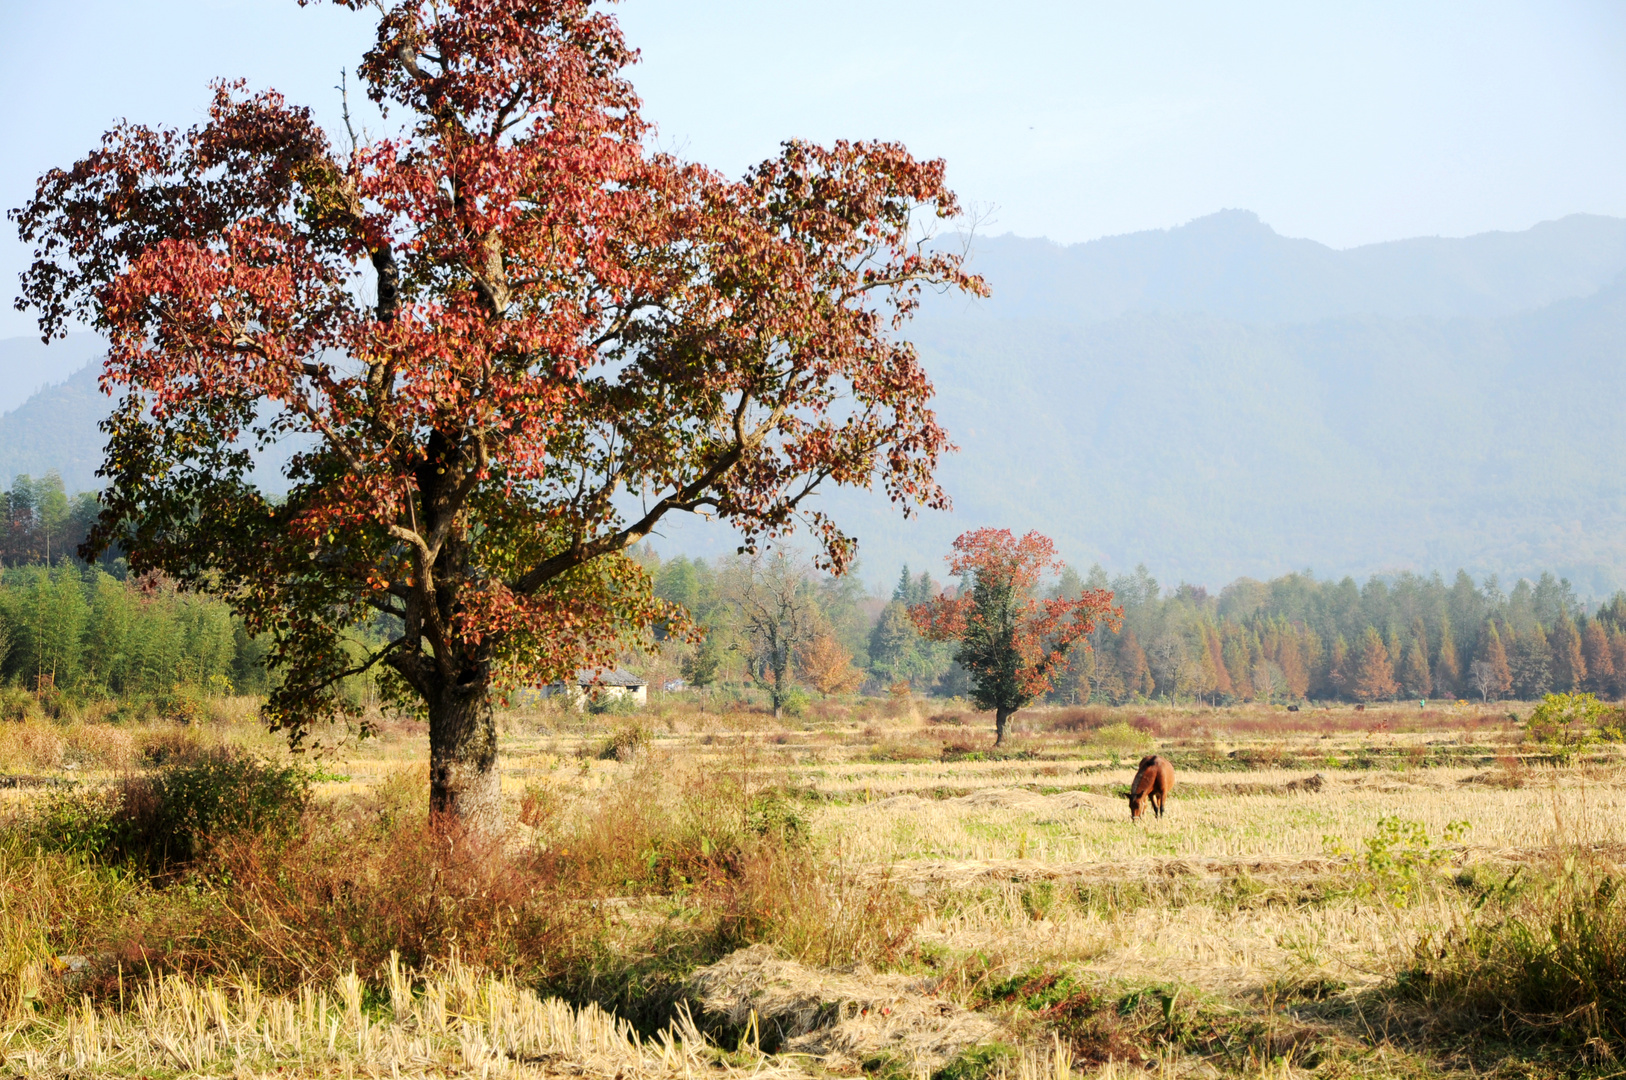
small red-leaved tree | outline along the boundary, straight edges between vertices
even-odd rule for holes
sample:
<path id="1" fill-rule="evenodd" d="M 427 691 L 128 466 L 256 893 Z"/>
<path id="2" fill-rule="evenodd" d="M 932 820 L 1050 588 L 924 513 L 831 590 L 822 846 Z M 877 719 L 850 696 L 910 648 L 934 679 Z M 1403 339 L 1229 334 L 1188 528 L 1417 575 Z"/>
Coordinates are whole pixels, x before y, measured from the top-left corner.
<path id="1" fill-rule="evenodd" d="M 1034 531 L 1017 540 L 1009 530 L 981 529 L 962 534 L 954 543 L 954 554 L 949 557 L 949 574 L 969 578 L 969 587 L 911 608 L 910 614 L 923 635 L 935 641 L 959 641 L 955 660 L 970 673 L 973 700 L 980 709 L 995 711 L 996 745 L 1002 743 L 1010 715 L 1045 693 L 1073 647 L 1089 648 L 1087 638 L 1100 618 L 1116 629 L 1122 616 L 1109 590 L 1084 590 L 1079 596 L 1040 600 L 1034 593 L 1044 577 L 1063 568 L 1049 539 Z"/>
<path id="2" fill-rule="evenodd" d="M 122 544 L 136 570 L 156 569 L 228 599 L 253 632 L 271 635 L 278 681 L 264 714 L 297 741 L 313 722 L 342 708 L 340 680 L 376 665 L 430 720 L 431 808 L 488 823 L 498 808 L 493 693 L 604 663 L 664 612 L 627 550 L 673 512 L 709 511 L 754 538 L 784 533 L 800 513 L 821 541 L 824 565 L 840 572 L 854 545 L 829 519 L 799 509 L 820 483 L 882 487 L 901 504 L 945 505 L 933 471 L 948 442 L 929 407 L 932 387 L 900 330 L 922 285 L 982 290 L 953 257 L 921 246 L 920 223 L 958 213 L 940 162 L 917 162 L 896 143 L 792 144 L 736 182 L 653 151 L 624 67 L 634 59 L 613 20 L 587 0 L 337 0 L 379 14 L 376 41 L 357 70 L 397 134 L 337 149 L 305 109 L 231 83 L 218 86 L 206 122 L 185 131 L 122 125 L 73 168 L 49 172 L 13 219 L 37 251 L 18 306 L 37 308 L 46 337 L 88 320 L 112 342 L 102 386 L 120 400 L 109 422 L 103 512 L 88 549 Z M 267 498 L 252 482 L 253 448 L 297 439 L 286 499 Z"/>

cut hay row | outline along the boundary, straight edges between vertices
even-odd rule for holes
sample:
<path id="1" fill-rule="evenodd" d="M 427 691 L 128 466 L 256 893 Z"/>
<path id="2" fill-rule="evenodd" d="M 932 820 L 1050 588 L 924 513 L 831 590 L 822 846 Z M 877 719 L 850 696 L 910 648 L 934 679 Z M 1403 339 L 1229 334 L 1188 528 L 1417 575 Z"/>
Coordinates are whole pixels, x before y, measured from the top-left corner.
<path id="1" fill-rule="evenodd" d="M 653 1039 L 640 1039 L 627 1023 L 592 1005 L 576 1008 L 557 999 L 542 999 L 511 981 L 474 972 L 454 961 L 417 982 L 391 963 L 388 1005 L 367 1003 L 362 981 L 352 973 L 327 987 L 307 986 L 288 996 L 265 995 L 251 980 L 198 984 L 175 976 L 133 986 L 125 1008 L 95 1007 L 87 1000 L 58 1020 L 39 1020 L 0 1034 L 3 1071 L 29 1077 L 157 1075 L 280 1077 L 307 1075 L 534 1077 L 563 1075 L 648 1078 L 746 1073 L 766 1077 L 799 1075 L 793 1059 L 777 1062 L 761 1057 L 739 1066 L 715 1051 L 690 1023 L 677 1025 Z"/>

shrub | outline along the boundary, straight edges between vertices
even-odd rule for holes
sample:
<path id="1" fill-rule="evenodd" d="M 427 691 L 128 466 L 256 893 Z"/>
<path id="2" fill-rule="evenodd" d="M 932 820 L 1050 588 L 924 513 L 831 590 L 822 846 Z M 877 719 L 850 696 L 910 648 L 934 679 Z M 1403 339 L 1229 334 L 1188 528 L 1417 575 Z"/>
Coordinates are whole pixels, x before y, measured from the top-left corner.
<path id="1" fill-rule="evenodd" d="M 601 950 L 609 913 L 594 890 L 560 889 L 561 877 L 543 852 L 505 850 L 502 836 L 467 833 L 451 823 L 417 819 L 374 832 L 361 822 L 342 817 L 315 821 L 285 844 L 269 843 L 263 835 L 241 834 L 218 842 L 209 870 L 232 884 L 212 894 L 213 904 L 171 927 L 154 925 L 148 934 L 166 945 L 168 961 L 204 969 L 257 968 L 287 986 L 316 974 L 334 976 L 349 970 L 375 974 L 395 951 L 408 966 L 421 967 L 456 954 L 465 962 L 491 970 L 512 969 L 531 982 L 560 977 Z M 207 941 L 210 945 L 191 956 L 175 956 L 173 942 Z M 202 922 L 202 934 L 186 924 Z"/>
<path id="2" fill-rule="evenodd" d="M 242 754 L 221 753 L 195 763 L 169 767 L 150 781 L 151 817 L 141 822 L 137 781 L 132 783 L 126 807 L 144 829 L 137 842 L 164 861 L 193 859 L 208 838 L 246 833 L 285 837 L 295 832 L 309 799 L 310 779 L 306 771 L 296 765 L 276 766 Z"/>
<path id="3" fill-rule="evenodd" d="M 38 849 L 49 852 L 100 856 L 118 844 L 126 829 L 122 818 L 123 792 L 116 788 L 97 788 L 86 790 L 58 790 L 50 792 L 34 801 L 16 834 Z"/>
<path id="4" fill-rule="evenodd" d="M 151 765 L 161 767 L 201 763 L 221 752 L 220 744 L 214 735 L 186 725 L 163 723 L 147 728 L 140 737 L 141 757 Z"/>
<path id="5" fill-rule="evenodd" d="M 1051 714 L 1050 728 L 1055 731 L 1079 734 L 1096 730 L 1106 726 L 1109 714 L 1106 709 L 1098 707 L 1085 707 L 1059 710 Z"/>
<path id="6" fill-rule="evenodd" d="M 168 692 L 154 696 L 153 706 L 158 717 L 189 725 L 205 724 L 211 717 L 208 697 L 199 689 L 191 686 L 177 685 Z"/>
<path id="7" fill-rule="evenodd" d="M 1539 743 L 1560 760 L 1567 760 L 1588 745 L 1604 740 L 1621 741 L 1621 722 L 1617 708 L 1599 700 L 1591 693 L 1557 693 L 1546 695 L 1533 711 L 1526 727 L 1527 738 Z"/>
<path id="8" fill-rule="evenodd" d="M 631 761 L 650 740 L 651 733 L 647 725 L 634 721 L 619 727 L 599 752 L 598 757 L 603 760 Z"/>
<path id="9" fill-rule="evenodd" d="M 1075 1061 L 1101 1065 L 1112 1061 L 1138 1063 L 1145 1058 L 1130 1016 L 1140 1003 L 1138 994 L 1132 1000 L 1115 1000 L 1080 984 L 1070 974 L 1035 968 L 982 988 L 977 996 L 984 1004 L 1021 1010 L 1068 1040 Z"/>
<path id="10" fill-rule="evenodd" d="M 34 695 L 19 687 L 11 686 L 0 686 L 0 721 L 9 722 L 19 722 L 31 715 L 39 715 L 40 711 L 38 702 Z"/>
<path id="11" fill-rule="evenodd" d="M 584 697 L 586 711 L 594 715 L 617 716 L 632 716 L 639 712 L 640 706 L 636 699 L 629 693 L 611 693 L 606 690 L 596 690 Z"/>
<path id="12" fill-rule="evenodd" d="M 753 797 L 746 815 L 746 828 L 757 836 L 774 838 L 788 845 L 795 846 L 807 840 L 810 835 L 808 822 L 785 793 L 777 789 L 769 789 Z"/>
<path id="13" fill-rule="evenodd" d="M 1138 715 L 1129 722 L 1131 727 L 1144 735 L 1152 737 L 1160 737 L 1164 735 L 1163 725 L 1156 719 L 1143 715 Z"/>
<path id="14" fill-rule="evenodd" d="M 274 766 L 243 755 L 222 753 L 199 761 L 170 765 L 155 776 L 129 778 L 118 786 L 54 793 L 38 801 L 22 822 L 22 834 L 42 850 L 79 853 L 112 863 L 137 863 L 155 872 L 195 860 L 209 841 L 246 832 L 284 839 L 295 833 L 309 797 L 310 780 L 305 771 L 295 766 Z"/>
<path id="15" fill-rule="evenodd" d="M 1155 744 L 1149 736 L 1124 722 L 1117 722 L 1102 727 L 1092 733 L 1089 739 L 1089 745 L 1114 755 L 1135 756 L 1150 752 Z"/>
<path id="16" fill-rule="evenodd" d="M 1416 945 L 1413 965 L 1400 974 L 1398 990 L 1422 999 L 1474 1029 L 1493 1021 L 1504 1033 L 1520 1041 L 1551 1042 L 1587 1049 L 1603 1059 L 1626 1052 L 1626 891 L 1615 871 L 1587 864 L 1572 854 L 1554 880 L 1521 885 L 1519 870 L 1505 882 L 1483 889 L 1469 912 L 1446 932 L 1426 937 Z"/>
<path id="17" fill-rule="evenodd" d="M 276 990 L 350 971 L 374 979 L 392 951 L 416 968 L 456 955 L 475 967 L 511 971 L 535 987 L 611 1001 L 740 946 L 764 942 L 809 963 L 886 962 L 905 946 L 923 914 L 919 902 L 884 878 L 862 875 L 812 835 L 794 797 L 743 761 L 739 770 L 683 769 L 642 756 L 595 799 L 563 801 L 544 788 L 528 789 L 518 803 L 533 840 L 470 834 L 427 815 L 425 769 L 396 772 L 366 795 L 302 814 L 307 786 L 302 774 L 246 759 L 225 758 L 168 767 L 149 783 L 64 795 L 26 823 L 55 843 L 55 851 L 0 834 L 0 873 L 8 851 L 25 853 L 51 874 L 16 877 L 23 898 L 6 902 L 12 880 L 0 879 L 0 991 L 7 991 L 4 940 L 8 928 L 51 927 L 48 944 L 30 937 L 23 952 L 114 957 L 127 973 L 177 971 L 199 976 L 244 972 Z M 93 878 L 122 882 L 123 900 L 90 910 L 69 908 L 52 876 L 77 865 Z M 117 993 L 117 966 L 108 963 L 74 984 L 92 995 Z M 648 904 L 673 916 L 650 921 L 637 917 Z M 8 912 L 26 911 L 29 922 L 14 925 Z M 126 871 L 145 866 L 163 871 L 158 877 Z"/>
<path id="18" fill-rule="evenodd" d="M 0 731 L 0 769 L 59 769 L 65 761 L 66 742 L 54 725 L 36 720 L 31 720 L 9 725 Z"/>
<path id="19" fill-rule="evenodd" d="M 1379 818 L 1375 833 L 1364 841 L 1365 850 L 1351 867 L 1358 875 L 1355 891 L 1363 895 L 1381 895 L 1393 902 L 1405 904 L 1417 898 L 1430 880 L 1429 872 L 1448 864 L 1451 851 L 1436 846 L 1423 823 L 1392 816 Z M 1455 843 L 1471 827 L 1468 821 L 1452 821 L 1442 830 L 1445 843 Z M 1334 857 L 1348 857 L 1353 854 L 1335 837 L 1323 836 L 1323 845 L 1327 854 Z"/>
<path id="20" fill-rule="evenodd" d="M 130 732 L 106 723 L 81 723 L 71 725 L 64 734 L 70 756 L 83 765 L 95 766 L 117 771 L 127 770 L 136 759 L 135 740 Z"/>

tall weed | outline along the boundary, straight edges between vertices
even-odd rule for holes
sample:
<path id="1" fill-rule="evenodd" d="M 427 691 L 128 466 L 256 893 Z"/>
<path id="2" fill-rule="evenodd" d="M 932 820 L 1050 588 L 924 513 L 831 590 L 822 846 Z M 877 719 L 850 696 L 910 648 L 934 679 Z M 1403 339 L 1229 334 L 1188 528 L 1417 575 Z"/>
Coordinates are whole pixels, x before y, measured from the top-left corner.
<path id="1" fill-rule="evenodd" d="M 423 770 L 404 770 L 364 797 L 311 806 L 304 776 L 236 757 L 173 765 L 149 780 L 47 800 L 9 832 L 13 852 L 32 852 L 34 869 L 72 865 L 123 879 L 128 901 L 70 918 L 45 874 L 27 873 L 0 933 L 26 938 L 25 926 L 63 927 L 47 948 L 105 958 L 79 987 L 95 994 L 114 991 L 117 969 L 202 975 L 249 972 L 270 988 L 356 971 L 369 978 L 395 953 L 415 968 L 451 958 L 585 997 L 621 993 L 633 972 L 660 968 L 668 979 L 739 946 L 765 941 L 800 959 L 819 964 L 889 960 L 905 944 L 922 914 L 915 900 L 883 879 L 862 876 L 812 836 L 793 793 L 774 783 L 743 756 L 736 770 L 682 770 L 640 754 L 638 767 L 591 799 L 562 802 L 539 788 L 521 800 L 525 833 L 480 836 L 428 819 Z M 41 955 L 37 942 L 18 954 Z"/>
<path id="2" fill-rule="evenodd" d="M 1512 1040 L 1570 1045 L 1604 1059 L 1626 1054 L 1626 890 L 1619 868 L 1595 863 L 1571 853 L 1555 874 L 1543 881 L 1521 881 L 1522 871 L 1484 890 L 1455 926 L 1419 942 L 1411 965 L 1400 974 L 1399 988 L 1474 1029 L 1490 1023 Z"/>

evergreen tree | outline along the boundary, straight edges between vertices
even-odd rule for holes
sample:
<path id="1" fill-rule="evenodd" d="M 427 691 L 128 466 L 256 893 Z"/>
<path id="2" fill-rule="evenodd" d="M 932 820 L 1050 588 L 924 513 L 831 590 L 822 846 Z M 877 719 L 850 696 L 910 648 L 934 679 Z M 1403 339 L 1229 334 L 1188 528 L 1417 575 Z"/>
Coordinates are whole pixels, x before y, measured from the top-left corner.
<path id="1" fill-rule="evenodd" d="M 1403 661 L 1401 686 L 1407 696 L 1425 700 L 1432 693 L 1433 686 L 1428 663 L 1428 650 L 1424 637 L 1420 634 L 1414 636 Z"/>
<path id="2" fill-rule="evenodd" d="M 895 585 L 892 600 L 908 605 L 915 602 L 915 585 L 906 562 L 902 567 L 899 582 Z"/>
<path id="3" fill-rule="evenodd" d="M 1476 655 L 1478 645 L 1476 629 L 1482 625 L 1486 617 L 1486 599 L 1465 571 L 1459 570 L 1449 592 L 1446 602 L 1450 626 L 1454 629 L 1460 628 L 1461 637 L 1453 642 L 1455 651 L 1459 656 L 1472 657 Z M 1458 679 L 1463 674 L 1459 670 Z"/>
<path id="4" fill-rule="evenodd" d="M 927 603 L 933 598 L 937 591 L 929 573 L 923 571 L 916 580 L 912 595 L 911 606 Z"/>
<path id="5" fill-rule="evenodd" d="M 1101 696 L 1111 703 L 1119 703 L 1127 700 L 1132 692 L 1123 678 L 1122 668 L 1113 651 L 1105 651 L 1096 666 L 1094 685 Z"/>
<path id="6" fill-rule="evenodd" d="M 1132 629 L 1126 629 L 1123 634 L 1118 652 L 1118 664 L 1127 697 L 1150 697 L 1155 687 L 1145 653 Z"/>
<path id="7" fill-rule="evenodd" d="M 1597 611 L 1595 618 L 1604 622 L 1608 630 L 1626 629 L 1626 591 L 1618 590 Z"/>
<path id="8" fill-rule="evenodd" d="M 1580 631 L 1582 656 L 1587 672 L 1583 686 L 1585 690 L 1606 697 L 1612 693 L 1615 673 L 1607 631 L 1599 619 L 1587 619 Z"/>
<path id="9" fill-rule="evenodd" d="M 1435 660 L 1434 673 L 1435 693 L 1445 696 L 1455 697 L 1462 692 L 1462 673 L 1449 619 L 1442 626 L 1440 646 Z"/>
<path id="10" fill-rule="evenodd" d="M 1046 699 L 1057 704 L 1078 705 L 1089 701 L 1094 687 L 1094 676 L 1098 652 L 1093 647 L 1089 649 L 1075 649 L 1070 651 L 1066 659 L 1066 664 L 1057 677 Z"/>
<path id="11" fill-rule="evenodd" d="M 1251 682 L 1252 653 L 1246 631 L 1235 623 L 1227 622 L 1222 629 L 1222 658 L 1233 688 L 1233 695 L 1244 700 L 1252 700 L 1254 692 Z"/>
<path id="12" fill-rule="evenodd" d="M 654 590 L 657 597 L 679 605 L 696 618 L 702 617 L 701 604 L 702 600 L 699 571 L 703 564 L 698 560 L 691 562 L 686 556 L 680 555 L 660 565 L 654 573 Z"/>
<path id="13" fill-rule="evenodd" d="M 1521 700 L 1535 701 L 1551 690 L 1553 677 L 1552 650 L 1545 631 L 1539 623 L 1532 623 L 1528 629 L 1513 635 L 1509 643 L 1508 658 L 1512 676 L 1514 693 Z"/>
<path id="14" fill-rule="evenodd" d="M 1282 634 L 1277 651 L 1276 662 L 1281 670 L 1284 682 L 1284 687 L 1291 700 L 1303 700 L 1308 690 L 1309 682 L 1309 672 L 1296 634 L 1290 630 Z"/>
<path id="15" fill-rule="evenodd" d="M 682 671 L 685 679 L 690 685 L 703 688 L 711 684 L 715 679 L 721 663 L 721 656 L 713 635 L 708 634 L 682 662 Z"/>
<path id="16" fill-rule="evenodd" d="M 1205 622 L 1203 632 L 1207 660 L 1204 669 L 1212 673 L 1213 693 L 1221 697 L 1235 697 L 1236 693 L 1223 657 L 1223 648 L 1220 635 L 1215 627 Z"/>
<path id="17" fill-rule="evenodd" d="M 1307 627 L 1300 627 L 1299 640 L 1306 670 L 1306 684 L 1305 697 L 1325 684 L 1327 654 L 1320 636 L 1315 630 Z"/>
<path id="18" fill-rule="evenodd" d="M 1611 695 L 1617 698 L 1626 696 L 1626 628 L 1617 627 L 1610 632 L 1610 654 L 1614 670 L 1614 681 L 1610 689 Z"/>
<path id="19" fill-rule="evenodd" d="M 1485 627 L 1479 636 L 1480 650 L 1470 670 L 1470 680 L 1475 690 L 1481 694 L 1483 701 L 1494 697 L 1499 699 L 1511 690 L 1513 683 L 1511 670 L 1506 651 L 1495 623 L 1487 620 Z"/>
<path id="20" fill-rule="evenodd" d="M 1343 635 L 1339 634 L 1336 638 L 1330 651 L 1327 678 L 1329 687 L 1334 696 L 1343 697 L 1351 693 L 1354 683 L 1352 666 L 1347 643 Z"/>
<path id="21" fill-rule="evenodd" d="M 1552 626 L 1556 629 L 1560 621 L 1579 609 L 1579 602 L 1568 579 L 1556 577 L 1548 571 L 1541 574 L 1532 592 L 1531 602 L 1532 612 L 1536 620 L 1546 626 Z"/>
<path id="22" fill-rule="evenodd" d="M 1394 675 L 1393 663 L 1387 646 L 1375 628 L 1368 627 L 1360 650 L 1351 691 L 1354 697 L 1363 702 L 1392 699 L 1398 690 Z"/>
<path id="23" fill-rule="evenodd" d="M 1385 645 L 1390 659 L 1392 676 L 1398 684 L 1404 661 L 1405 643 L 1397 627 L 1391 624 L 1384 637 Z"/>
<path id="24" fill-rule="evenodd" d="M 1552 685 L 1554 690 L 1565 693 L 1582 690 L 1587 678 L 1587 670 L 1582 649 L 1581 636 L 1567 612 L 1563 612 L 1559 616 L 1549 643 L 1551 650 Z M 1567 580 L 1562 583 L 1568 586 Z"/>
<path id="25" fill-rule="evenodd" d="M 902 600 L 894 599 L 884 607 L 870 634 L 868 650 L 871 670 L 879 680 L 888 685 L 909 681 L 920 673 L 919 657 L 921 637 L 909 614 L 908 606 Z"/>

